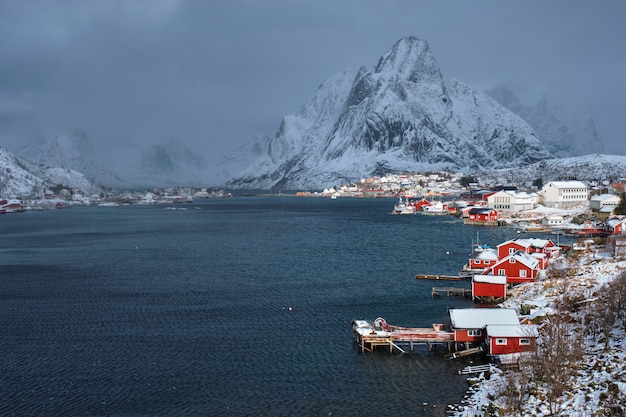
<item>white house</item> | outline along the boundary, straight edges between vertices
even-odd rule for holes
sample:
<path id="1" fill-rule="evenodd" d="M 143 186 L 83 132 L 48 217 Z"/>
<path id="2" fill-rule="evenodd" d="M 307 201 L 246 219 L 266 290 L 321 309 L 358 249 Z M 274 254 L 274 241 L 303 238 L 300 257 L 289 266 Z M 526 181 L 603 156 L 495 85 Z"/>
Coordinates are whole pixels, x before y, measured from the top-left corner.
<path id="1" fill-rule="evenodd" d="M 587 202 L 588 196 L 588 189 L 586 185 L 579 181 L 551 181 L 544 185 L 540 192 L 541 200 L 544 206 L 549 207 L 553 207 L 564 208 L 573 206 Z"/>
<path id="2" fill-rule="evenodd" d="M 594 210 L 600 210 L 605 207 L 610 206 L 614 207 L 620 204 L 620 196 L 612 194 L 603 194 L 597 195 L 592 197 L 589 201 L 589 207 Z"/>
<path id="3" fill-rule="evenodd" d="M 516 212 L 526 210 L 531 210 L 535 208 L 539 201 L 539 195 L 533 192 L 529 193 L 509 190 L 502 190 L 487 196 L 487 207 L 498 210 Z"/>

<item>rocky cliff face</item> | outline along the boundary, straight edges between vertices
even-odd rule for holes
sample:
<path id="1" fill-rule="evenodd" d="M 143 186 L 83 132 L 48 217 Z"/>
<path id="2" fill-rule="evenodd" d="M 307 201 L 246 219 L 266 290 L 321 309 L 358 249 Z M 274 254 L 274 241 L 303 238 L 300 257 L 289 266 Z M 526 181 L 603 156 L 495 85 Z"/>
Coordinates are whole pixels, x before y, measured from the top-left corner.
<path id="1" fill-rule="evenodd" d="M 486 95 L 458 81 L 444 82 L 437 63 L 425 40 L 409 37 L 400 40 L 384 54 L 373 68 L 362 67 L 356 75 L 345 72 L 338 74 L 321 85 L 316 93 L 296 114 L 284 117 L 281 126 L 264 153 L 241 174 L 227 183 L 232 188 L 318 188 L 391 172 L 442 169 L 471 172 L 524 165 L 552 157 L 533 129 L 519 117 Z"/>

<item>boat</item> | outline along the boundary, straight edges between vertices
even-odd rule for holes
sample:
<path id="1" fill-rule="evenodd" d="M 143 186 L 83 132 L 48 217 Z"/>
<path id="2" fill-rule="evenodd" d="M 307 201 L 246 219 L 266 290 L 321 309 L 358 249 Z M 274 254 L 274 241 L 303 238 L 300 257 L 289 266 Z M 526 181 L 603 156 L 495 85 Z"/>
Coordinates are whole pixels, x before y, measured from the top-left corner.
<path id="1" fill-rule="evenodd" d="M 426 215 L 449 215 L 448 205 L 440 201 L 435 201 L 428 205 L 425 205 L 421 208 L 420 213 Z"/>
<path id="2" fill-rule="evenodd" d="M 480 243 L 479 234 L 478 232 L 476 242 L 472 242 L 472 251 L 475 252 L 480 252 L 489 251 L 493 249 L 489 246 L 490 245 Z"/>
<path id="3" fill-rule="evenodd" d="M 403 197 L 399 197 L 399 201 L 394 206 L 392 214 L 410 215 L 415 214 L 416 211 L 415 206 L 409 203 L 408 197 L 406 198 L 406 202 L 401 198 Z"/>

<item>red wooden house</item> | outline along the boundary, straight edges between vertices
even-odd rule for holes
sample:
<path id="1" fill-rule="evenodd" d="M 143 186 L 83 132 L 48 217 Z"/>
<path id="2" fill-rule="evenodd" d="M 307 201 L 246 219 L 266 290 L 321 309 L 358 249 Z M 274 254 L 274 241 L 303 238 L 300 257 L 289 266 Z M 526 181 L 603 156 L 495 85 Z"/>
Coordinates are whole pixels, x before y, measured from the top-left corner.
<path id="1" fill-rule="evenodd" d="M 467 269 L 474 271 L 482 271 L 488 267 L 493 265 L 497 262 L 498 258 L 497 253 L 492 249 L 487 249 L 479 252 L 475 257 L 470 259 L 467 265 Z"/>
<path id="2" fill-rule="evenodd" d="M 423 198 L 418 201 L 413 203 L 411 203 L 415 206 L 416 210 L 420 210 L 425 206 L 430 206 L 431 204 L 431 202 L 426 199 Z"/>
<path id="3" fill-rule="evenodd" d="M 558 251 L 559 249 L 550 239 L 544 239 L 530 238 L 528 239 L 516 239 L 507 241 L 497 246 L 498 254 L 498 258 L 501 259 L 519 251 L 522 251 L 528 254 L 537 253 L 544 253 L 549 256 Z"/>
<path id="4" fill-rule="evenodd" d="M 472 298 L 476 301 L 501 301 L 506 299 L 507 281 L 507 276 L 489 275 L 482 275 L 474 275 L 472 279 Z"/>
<path id="5" fill-rule="evenodd" d="M 625 224 L 626 222 L 626 217 L 622 216 L 613 216 L 605 221 L 605 229 L 612 234 L 619 235 L 623 234 L 626 230 Z"/>
<path id="6" fill-rule="evenodd" d="M 497 223 L 498 218 L 498 214 L 497 210 L 491 208 L 481 207 L 472 207 L 467 214 L 467 221 L 471 223 L 478 224 L 482 223 L 487 224 L 492 224 Z"/>
<path id="7" fill-rule="evenodd" d="M 507 283 L 514 284 L 525 282 L 533 282 L 537 277 L 539 270 L 539 260 L 532 256 L 522 251 L 518 251 L 502 259 L 499 259 L 497 263 L 487 268 L 483 273 L 485 275 L 492 275 L 505 276 L 507 279 Z"/>
<path id="8" fill-rule="evenodd" d="M 485 328 L 488 324 L 515 325 L 520 324 L 517 315 L 514 309 L 495 308 L 470 308 L 466 309 L 449 309 L 450 325 L 451 332 L 454 332 L 454 339 L 456 343 L 463 343 L 467 346 L 474 344 L 479 344 L 485 341 L 486 335 Z"/>
<path id="9" fill-rule="evenodd" d="M 490 324 L 486 326 L 486 342 L 488 354 L 494 356 L 512 354 L 530 351 L 534 347 L 536 339 L 538 336 L 538 329 L 537 325 L 531 324 L 503 325 L 494 325 Z"/>

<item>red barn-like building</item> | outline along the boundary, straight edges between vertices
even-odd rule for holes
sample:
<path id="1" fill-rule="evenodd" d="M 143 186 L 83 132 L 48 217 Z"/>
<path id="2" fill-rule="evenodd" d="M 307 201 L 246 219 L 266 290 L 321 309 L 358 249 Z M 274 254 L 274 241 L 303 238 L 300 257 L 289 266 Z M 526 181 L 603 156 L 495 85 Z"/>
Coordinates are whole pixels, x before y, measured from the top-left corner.
<path id="1" fill-rule="evenodd" d="M 501 301 L 506 299 L 507 281 L 507 276 L 489 275 L 475 275 L 472 279 L 472 298 L 476 301 Z"/>

